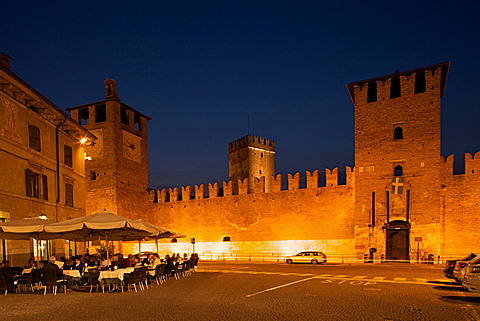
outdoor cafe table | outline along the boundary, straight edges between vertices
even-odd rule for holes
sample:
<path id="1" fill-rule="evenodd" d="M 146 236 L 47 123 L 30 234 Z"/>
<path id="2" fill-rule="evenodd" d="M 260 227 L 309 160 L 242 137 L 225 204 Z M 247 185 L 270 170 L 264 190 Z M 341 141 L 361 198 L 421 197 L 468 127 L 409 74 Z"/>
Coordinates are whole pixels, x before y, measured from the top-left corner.
<path id="1" fill-rule="evenodd" d="M 63 274 L 66 275 L 70 276 L 74 278 L 81 278 L 80 271 L 78 270 L 63 270 Z"/>
<path id="2" fill-rule="evenodd" d="M 123 269 L 118 269 L 111 271 L 100 271 L 100 275 L 98 278 L 99 281 L 105 284 L 106 283 L 114 283 L 109 280 L 113 279 L 117 279 L 121 281 L 119 282 L 123 282 L 123 275 L 126 273 L 131 273 L 136 269 L 132 267 Z"/>

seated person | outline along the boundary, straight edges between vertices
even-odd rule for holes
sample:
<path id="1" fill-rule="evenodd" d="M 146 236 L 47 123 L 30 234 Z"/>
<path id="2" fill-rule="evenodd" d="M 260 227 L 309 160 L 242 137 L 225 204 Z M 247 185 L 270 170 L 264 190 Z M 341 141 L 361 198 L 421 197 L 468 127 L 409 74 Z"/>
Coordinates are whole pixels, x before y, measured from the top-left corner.
<path id="1" fill-rule="evenodd" d="M 43 269 L 46 270 L 54 270 L 58 281 L 63 279 L 67 281 L 67 289 L 72 289 L 73 287 L 73 278 L 67 275 L 64 275 L 62 270 L 60 269 L 58 264 L 56 264 L 57 261 L 55 256 L 51 256 L 48 261 L 44 261 L 43 264 Z"/>

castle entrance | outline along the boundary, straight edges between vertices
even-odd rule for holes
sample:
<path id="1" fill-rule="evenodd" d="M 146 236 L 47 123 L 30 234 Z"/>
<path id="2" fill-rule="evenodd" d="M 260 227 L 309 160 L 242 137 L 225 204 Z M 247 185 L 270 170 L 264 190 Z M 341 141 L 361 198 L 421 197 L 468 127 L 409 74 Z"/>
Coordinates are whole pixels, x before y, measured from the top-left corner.
<path id="1" fill-rule="evenodd" d="M 409 257 L 409 240 L 410 224 L 404 221 L 393 221 L 386 224 L 386 261 L 403 262 L 408 263 L 410 258 Z"/>

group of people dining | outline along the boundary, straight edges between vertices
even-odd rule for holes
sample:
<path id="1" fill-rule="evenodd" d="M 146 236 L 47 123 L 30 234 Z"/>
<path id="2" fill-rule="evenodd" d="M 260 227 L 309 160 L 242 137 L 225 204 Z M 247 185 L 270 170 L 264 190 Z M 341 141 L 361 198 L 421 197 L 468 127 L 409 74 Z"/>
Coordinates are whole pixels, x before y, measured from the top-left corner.
<path id="1" fill-rule="evenodd" d="M 92 255 L 88 254 L 73 256 L 68 258 L 62 257 L 58 260 L 56 256 L 51 256 L 48 260 L 37 262 L 34 258 L 29 259 L 27 265 L 23 268 L 24 273 L 29 272 L 33 269 L 54 270 L 57 278 L 65 280 L 67 284 L 67 289 L 72 289 L 74 284 L 74 278 L 63 272 L 67 270 L 78 270 L 81 277 L 75 279 L 76 285 L 83 285 L 89 283 L 88 273 L 90 269 L 96 269 L 99 271 L 120 269 L 142 267 L 147 267 L 150 276 L 154 276 L 156 267 L 161 264 L 165 264 L 165 275 L 169 276 L 172 275 L 176 264 L 181 265 L 190 259 L 190 268 L 195 272 L 197 268 L 199 258 L 197 253 L 194 253 L 189 256 L 185 252 L 183 256 L 178 253 L 161 257 L 156 253 L 140 254 L 124 256 L 120 253 L 110 255 L 108 258 L 97 255 Z M 3 267 L 7 263 L 0 265 L 0 273 Z"/>

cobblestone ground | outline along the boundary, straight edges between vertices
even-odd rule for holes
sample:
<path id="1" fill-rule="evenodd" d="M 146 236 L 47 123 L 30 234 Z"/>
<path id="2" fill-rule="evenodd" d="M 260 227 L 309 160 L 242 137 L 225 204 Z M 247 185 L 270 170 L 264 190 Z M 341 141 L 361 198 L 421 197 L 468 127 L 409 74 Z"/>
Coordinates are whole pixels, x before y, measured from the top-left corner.
<path id="1" fill-rule="evenodd" d="M 327 320 L 480 320 L 480 295 L 463 291 L 461 287 L 444 278 L 439 268 L 434 269 L 420 266 L 403 266 L 399 267 L 330 265 L 323 266 L 272 264 L 205 263 L 196 274 L 178 279 L 172 278 L 160 285 L 152 284 L 145 291 L 118 293 L 89 292 L 89 287 L 82 287 L 77 291 L 53 295 L 50 290 L 44 297 L 43 292 L 25 292 L 0 295 L 0 320 L 64 320 L 69 318 L 95 320 L 127 319 L 132 320 Z"/>

